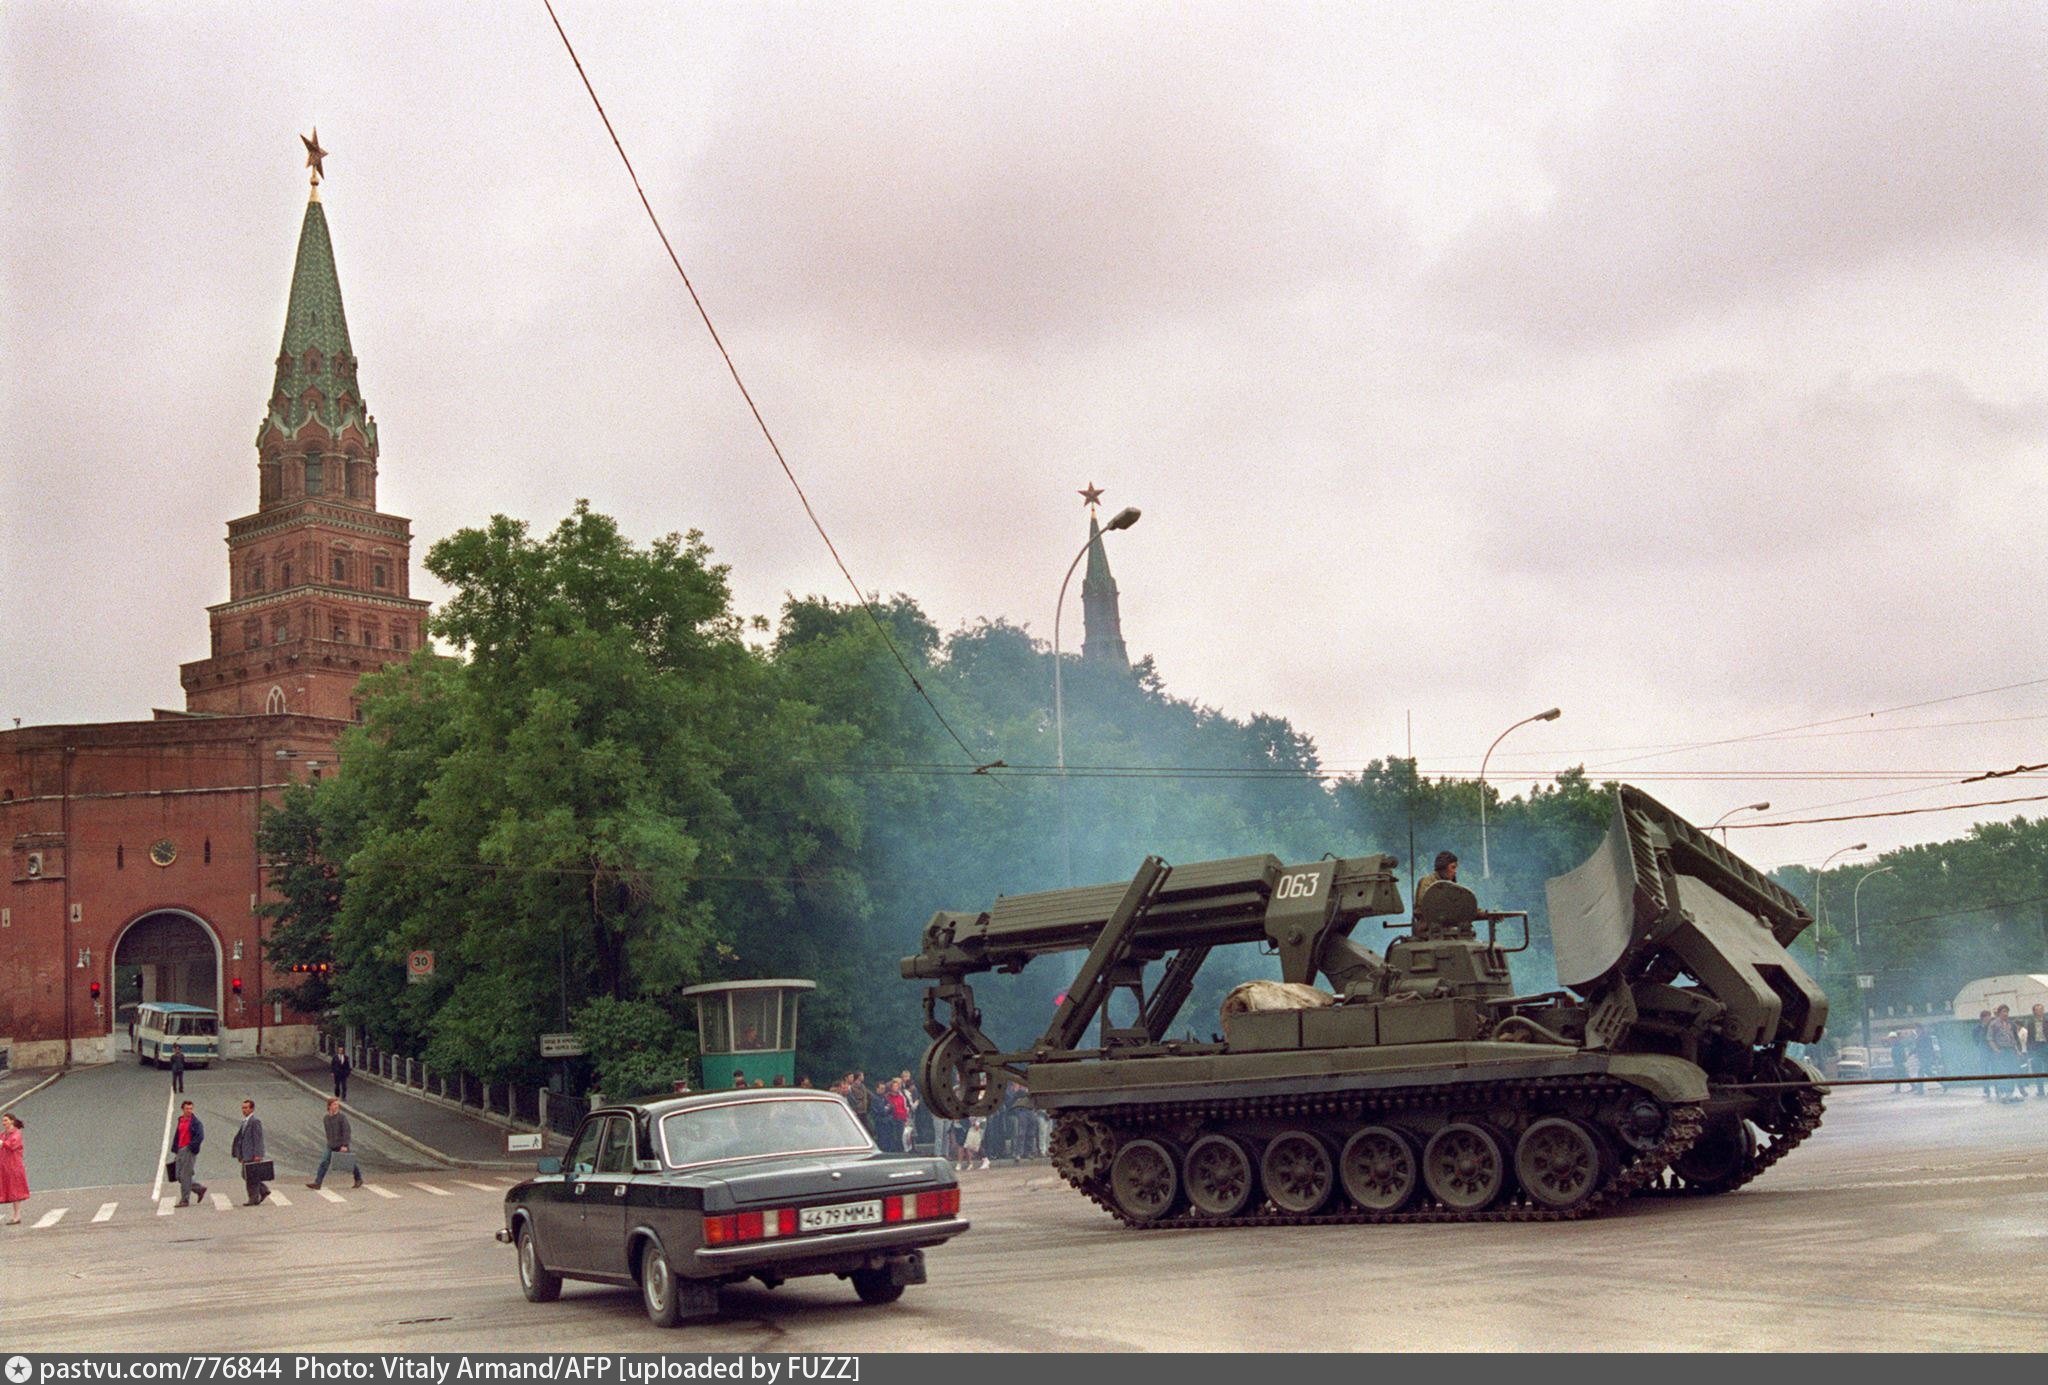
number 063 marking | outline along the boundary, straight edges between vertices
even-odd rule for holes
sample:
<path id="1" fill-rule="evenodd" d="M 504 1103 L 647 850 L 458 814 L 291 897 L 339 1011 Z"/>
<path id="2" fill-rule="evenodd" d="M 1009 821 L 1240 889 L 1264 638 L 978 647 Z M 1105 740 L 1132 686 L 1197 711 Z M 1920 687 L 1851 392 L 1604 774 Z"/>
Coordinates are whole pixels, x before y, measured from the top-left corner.
<path id="1" fill-rule="evenodd" d="M 1321 873 L 1312 871 L 1291 875 L 1285 875 L 1279 878 L 1275 893 L 1275 900 L 1286 900 L 1313 897 L 1320 892 Z"/>

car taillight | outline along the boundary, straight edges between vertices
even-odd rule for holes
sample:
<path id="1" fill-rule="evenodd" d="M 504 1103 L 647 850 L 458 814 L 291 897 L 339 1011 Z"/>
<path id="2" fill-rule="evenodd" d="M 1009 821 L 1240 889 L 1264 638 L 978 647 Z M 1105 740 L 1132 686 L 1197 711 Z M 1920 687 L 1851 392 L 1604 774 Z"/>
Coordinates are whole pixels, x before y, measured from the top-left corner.
<path id="1" fill-rule="evenodd" d="M 955 1187 L 939 1191 L 916 1194 L 914 1216 L 919 1219 L 956 1215 L 960 1207 L 960 1190 Z"/>
<path id="2" fill-rule="evenodd" d="M 957 1188 L 905 1196 L 890 1196 L 883 1199 L 883 1221 L 889 1223 L 956 1215 L 960 1205 L 960 1194 Z"/>
<path id="3" fill-rule="evenodd" d="M 794 1207 L 773 1210 L 709 1216 L 704 1219 L 704 1240 L 707 1245 L 727 1245 L 793 1235 L 797 1232 L 797 1212 Z"/>

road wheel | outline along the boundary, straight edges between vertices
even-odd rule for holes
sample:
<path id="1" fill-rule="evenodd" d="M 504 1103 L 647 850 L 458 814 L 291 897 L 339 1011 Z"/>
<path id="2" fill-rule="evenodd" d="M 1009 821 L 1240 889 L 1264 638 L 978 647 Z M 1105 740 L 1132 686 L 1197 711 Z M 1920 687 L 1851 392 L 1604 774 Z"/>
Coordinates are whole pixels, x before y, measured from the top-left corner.
<path id="1" fill-rule="evenodd" d="M 643 1304 L 652 1323 L 658 1327 L 669 1328 L 676 1326 L 680 1319 L 680 1303 L 675 1275 L 660 1245 L 649 1240 L 641 1254 L 640 1277 Z"/>
<path id="2" fill-rule="evenodd" d="M 1111 1194 L 1118 1207 L 1134 1221 L 1148 1222 L 1164 1219 L 1180 1209 L 1183 1191 L 1175 1152 L 1157 1140 L 1138 1139 L 1125 1143 L 1118 1151 L 1110 1166 Z"/>
<path id="3" fill-rule="evenodd" d="M 1434 1133 L 1424 1150 L 1423 1177 L 1430 1192 L 1454 1212 L 1475 1212 L 1485 1209 L 1499 1198 L 1507 1186 L 1507 1162 L 1500 1143 L 1490 1132 L 1474 1124 L 1453 1121 Z"/>
<path id="4" fill-rule="evenodd" d="M 881 1305 L 891 1303 L 901 1298 L 905 1288 L 902 1283 L 895 1282 L 887 1266 L 853 1271 L 851 1278 L 855 1291 L 863 1303 Z"/>
<path id="5" fill-rule="evenodd" d="M 1416 1155 L 1410 1140 L 1398 1131 L 1385 1126 L 1369 1126 L 1354 1133 L 1345 1144 L 1338 1164 L 1345 1194 L 1362 1209 L 1375 1212 L 1396 1212 L 1412 1200 L 1420 1183 Z"/>
<path id="6" fill-rule="evenodd" d="M 1600 1149 L 1592 1134 L 1576 1121 L 1557 1117 L 1538 1119 L 1524 1133 L 1517 1146 L 1515 1170 L 1518 1182 L 1531 1199 L 1554 1211 L 1568 1211 L 1583 1205 L 1601 1185 L 1603 1162 Z"/>
<path id="7" fill-rule="evenodd" d="M 1268 1197 L 1281 1211 L 1298 1215 L 1314 1214 L 1328 1202 L 1336 1185 L 1336 1173 L 1329 1146 L 1319 1137 L 1307 1131 L 1296 1130 L 1283 1133 L 1268 1145 L 1261 1161 L 1262 1181 Z"/>
<path id="8" fill-rule="evenodd" d="M 528 1301 L 537 1303 L 552 1302 L 559 1298 L 562 1282 L 560 1277 L 548 1271 L 540 1260 L 535 1237 L 530 1222 L 520 1221 L 516 1235 L 516 1247 L 520 1279 L 523 1295 Z"/>
<path id="9" fill-rule="evenodd" d="M 1756 1139 L 1747 1122 L 1738 1118 L 1709 1124 L 1693 1145 L 1672 1162 L 1671 1169 L 1684 1181 L 1687 1191 L 1711 1195 L 1730 1190 L 1746 1181 L 1757 1153 Z"/>
<path id="10" fill-rule="evenodd" d="M 1254 1199 L 1258 1184 L 1251 1154 L 1242 1141 L 1227 1135 L 1209 1134 L 1200 1137 L 1190 1149 L 1185 1162 L 1185 1181 L 1189 1202 L 1202 1215 L 1214 1217 L 1235 1217 Z"/>

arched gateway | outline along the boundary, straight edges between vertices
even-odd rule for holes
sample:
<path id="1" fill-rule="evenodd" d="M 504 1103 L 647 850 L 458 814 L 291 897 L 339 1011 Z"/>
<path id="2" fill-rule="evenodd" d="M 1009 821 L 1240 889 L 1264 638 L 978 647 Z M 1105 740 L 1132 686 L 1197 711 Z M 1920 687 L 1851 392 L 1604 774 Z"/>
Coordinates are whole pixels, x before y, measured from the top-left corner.
<path id="1" fill-rule="evenodd" d="M 117 940 L 113 954 L 113 1030 L 118 1047 L 127 1048 L 128 1027 L 136 1006 L 153 1001 L 198 1005 L 222 1013 L 222 950 L 213 929 L 195 915 L 176 909 L 161 909 L 144 914 L 127 926 Z"/>

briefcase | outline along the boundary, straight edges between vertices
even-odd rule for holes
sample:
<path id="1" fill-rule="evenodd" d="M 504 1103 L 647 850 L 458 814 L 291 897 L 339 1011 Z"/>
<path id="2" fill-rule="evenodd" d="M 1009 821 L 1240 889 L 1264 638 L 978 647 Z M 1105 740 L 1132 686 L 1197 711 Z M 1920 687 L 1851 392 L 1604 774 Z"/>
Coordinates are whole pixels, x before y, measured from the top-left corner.
<path id="1" fill-rule="evenodd" d="M 248 1182 L 272 1182 L 276 1176 L 273 1162 L 267 1159 L 245 1163 L 243 1167 L 244 1180 Z"/>
<path id="2" fill-rule="evenodd" d="M 167 1182 L 173 1182 L 177 1181 L 176 1163 L 175 1158 L 164 1165 L 164 1175 Z"/>

